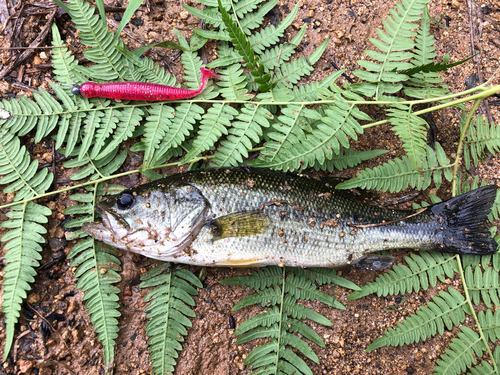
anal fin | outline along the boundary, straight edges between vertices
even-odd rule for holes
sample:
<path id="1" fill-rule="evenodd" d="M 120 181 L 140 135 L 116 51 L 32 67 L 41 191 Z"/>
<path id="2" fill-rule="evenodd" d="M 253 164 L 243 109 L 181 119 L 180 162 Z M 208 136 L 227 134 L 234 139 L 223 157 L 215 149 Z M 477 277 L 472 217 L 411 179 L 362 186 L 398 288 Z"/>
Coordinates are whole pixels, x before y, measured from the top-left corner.
<path id="1" fill-rule="evenodd" d="M 367 271 L 376 271 L 384 269 L 391 267 L 395 260 L 395 257 L 391 256 L 371 255 L 367 255 L 358 259 L 351 263 L 352 267 L 358 270 Z"/>

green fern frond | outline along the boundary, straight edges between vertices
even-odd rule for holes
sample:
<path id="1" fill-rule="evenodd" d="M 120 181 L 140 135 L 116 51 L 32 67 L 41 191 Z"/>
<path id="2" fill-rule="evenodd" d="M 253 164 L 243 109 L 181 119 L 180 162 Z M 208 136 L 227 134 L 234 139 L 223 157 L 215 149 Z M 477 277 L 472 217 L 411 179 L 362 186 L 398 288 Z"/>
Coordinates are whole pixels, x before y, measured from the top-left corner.
<path id="1" fill-rule="evenodd" d="M 484 343 L 477 333 L 465 326 L 462 326 L 459 335 L 450 342 L 450 349 L 447 349 L 445 354 L 441 355 L 441 359 L 436 362 L 437 364 L 434 369 L 436 375 L 458 375 L 464 371 L 477 361 L 474 355 L 481 358 L 485 349 Z"/>
<path id="2" fill-rule="evenodd" d="M 160 141 L 164 138 L 172 124 L 171 120 L 174 116 L 174 110 L 171 106 L 164 104 L 153 104 L 148 110 L 149 115 L 144 124 L 144 135 L 140 142 L 134 145 L 131 149 L 131 151 L 144 151 L 144 156 L 143 167 L 146 168 L 150 166 L 155 152 L 160 146 Z"/>
<path id="3" fill-rule="evenodd" d="M 124 62 L 119 51 L 114 48 L 115 43 L 122 47 L 124 45 L 120 38 L 117 42 L 113 33 L 108 31 L 106 24 L 103 24 L 98 15 L 94 14 L 94 9 L 90 7 L 90 3 L 79 0 L 71 0 L 68 4 L 69 13 L 76 27 L 80 31 L 79 35 L 81 42 L 91 48 L 84 51 L 84 54 L 87 59 L 98 64 L 88 68 L 91 77 L 96 80 L 101 81 L 110 81 L 118 79 L 125 82 L 127 76 L 127 68 Z"/>
<path id="4" fill-rule="evenodd" d="M 395 132 L 401 140 L 404 148 L 408 156 L 414 170 L 419 170 L 422 166 L 424 162 L 427 137 L 427 124 L 424 119 L 414 114 L 411 106 L 405 106 L 396 104 L 387 110 L 387 115 L 392 125 Z"/>
<path id="5" fill-rule="evenodd" d="M 497 373 L 491 364 L 486 361 L 483 360 L 480 365 L 470 368 L 470 374 L 475 375 L 491 375 Z M 493 355 L 493 359 L 495 363 L 497 368 L 500 366 L 500 347 L 498 344 L 495 348 Z"/>
<path id="6" fill-rule="evenodd" d="M 236 115 L 238 115 L 238 111 L 229 105 L 217 103 L 208 109 L 208 110 L 202 117 L 198 131 L 198 136 L 192 141 L 192 148 L 185 156 L 184 161 L 188 161 L 214 146 L 223 133 L 227 135 L 227 128 L 231 127 L 231 122 Z"/>
<path id="7" fill-rule="evenodd" d="M 275 70 L 275 75 L 273 78 L 273 82 L 275 82 L 277 87 L 286 87 L 290 88 L 300 81 L 300 79 L 311 74 L 314 69 L 312 66 L 318 61 L 328 45 L 329 39 L 327 38 L 307 59 L 302 57 L 289 63 L 281 63 L 279 69 Z"/>
<path id="8" fill-rule="evenodd" d="M 222 141 L 220 146 L 215 154 L 215 158 L 213 162 L 214 166 L 236 166 L 243 163 L 243 158 L 248 158 L 248 152 L 253 146 L 261 141 L 263 134 L 262 127 L 266 128 L 270 126 L 268 119 L 273 119 L 273 115 L 265 108 L 256 104 L 245 104 L 239 109 L 240 113 L 236 117 L 237 121 L 233 121 L 226 140 Z"/>
<path id="9" fill-rule="evenodd" d="M 371 189 L 394 192 L 402 191 L 408 187 L 424 190 L 433 182 L 439 187 L 442 181 L 443 174 L 448 181 L 452 180 L 451 164 L 440 145 L 436 142 L 436 152 L 427 145 L 427 158 L 423 163 L 422 168 L 419 172 L 414 170 L 408 157 L 392 160 L 380 166 L 373 169 L 365 169 L 354 178 L 345 182 L 340 183 L 336 188 L 345 189 L 360 187 L 366 189 Z"/>
<path id="10" fill-rule="evenodd" d="M 22 302 L 27 296 L 26 292 L 31 289 L 29 284 L 33 282 L 37 273 L 34 269 L 40 265 L 38 261 L 42 259 L 41 252 L 43 248 L 39 245 L 45 242 L 43 235 L 48 231 L 41 225 L 48 222 L 47 217 L 51 215 L 51 210 L 43 206 L 30 202 L 13 206 L 11 211 L 5 215 L 10 219 L 0 224 L 3 228 L 7 228 L 11 230 L 2 236 L 1 241 L 5 243 L 4 247 L 7 251 L 5 255 L 6 266 L 3 268 L 4 276 L 1 308 L 5 316 L 6 335 L 5 339 L 4 360 L 6 360 L 13 344 L 15 325 L 19 319 Z"/>
<path id="11" fill-rule="evenodd" d="M 248 355 L 244 362 L 252 370 L 252 374 L 279 373 L 313 374 L 306 362 L 299 356 L 288 348 L 294 348 L 300 354 L 317 363 L 319 359 L 312 349 L 299 337 L 301 335 L 324 348 L 324 343 L 320 337 L 311 327 L 299 320 L 307 318 L 319 324 L 330 326 L 331 322 L 317 312 L 298 303 L 298 299 L 323 302 L 330 306 L 343 306 L 332 297 L 318 290 L 313 283 L 317 280 L 324 282 L 339 281 L 350 286 L 348 281 L 338 277 L 334 270 L 316 268 L 309 270 L 293 269 L 287 273 L 285 269 L 277 267 L 266 267 L 249 276 L 232 278 L 221 281 L 222 284 L 247 286 L 256 289 L 257 293 L 244 298 L 233 307 L 233 311 L 250 305 L 257 304 L 267 308 L 267 311 L 252 317 L 241 324 L 235 331 L 235 335 L 240 336 L 236 342 L 238 344 L 245 343 L 260 338 L 271 338 L 270 342 L 256 348 Z M 293 334 L 298 332 L 299 336 Z"/>
<path id="12" fill-rule="evenodd" d="M 146 296 L 144 300 L 147 304 L 146 308 L 147 312 L 146 318 L 150 320 L 146 326 L 146 331 L 149 338 L 148 342 L 151 364 L 154 374 L 166 374 L 174 371 L 178 351 L 182 350 L 180 343 L 187 334 L 186 327 L 191 327 L 190 317 L 196 316 L 191 308 L 195 303 L 191 296 L 198 295 L 197 291 L 192 285 L 202 289 L 203 286 L 197 277 L 185 269 L 177 268 L 170 270 L 170 263 L 161 263 L 141 276 L 140 288 L 155 287 Z"/>
<path id="13" fill-rule="evenodd" d="M 406 71 L 399 72 L 410 76 L 409 80 L 404 83 L 404 91 L 407 96 L 419 99 L 426 99 L 434 97 L 438 97 L 446 95 L 449 91 L 447 86 L 441 85 L 443 81 L 437 72 L 427 71 L 422 71 L 426 65 L 430 67 L 434 64 L 432 60 L 436 57 L 434 44 L 435 40 L 434 36 L 430 33 L 430 14 L 426 5 L 423 12 L 421 24 L 415 39 L 415 44 L 414 55 L 410 63 L 414 65 L 413 69 L 420 67 L 421 71 Z"/>
<path id="14" fill-rule="evenodd" d="M 427 290 L 429 287 L 435 287 L 438 279 L 443 283 L 446 277 L 453 277 L 453 273 L 458 272 L 458 266 L 453 255 L 434 252 L 426 252 L 422 251 L 418 254 L 412 254 L 405 258 L 409 266 L 398 264 L 394 266 L 392 270 L 382 274 L 376 278 L 375 282 L 365 284 L 360 291 L 356 291 L 350 294 L 347 299 L 352 300 L 357 299 L 375 293 L 379 296 L 402 294 L 413 291 L 417 292 L 421 289 Z"/>
<path id="15" fill-rule="evenodd" d="M 151 59 L 147 57 L 140 57 L 123 47 L 115 46 L 127 59 L 129 63 L 136 67 L 136 71 L 139 75 L 139 77 L 133 79 L 136 81 L 144 81 L 171 86 L 175 86 L 176 82 L 175 77 L 168 73 L 166 69 L 162 67 Z"/>
<path id="16" fill-rule="evenodd" d="M 498 273 L 491 267 L 486 267 L 483 272 L 480 266 L 476 266 L 473 273 L 472 266 L 468 266 L 465 270 L 465 281 L 469 290 L 470 297 L 474 304 L 478 305 L 482 300 L 487 307 L 492 307 L 492 302 L 495 307 L 500 305 L 499 295 L 500 287 Z"/>
<path id="17" fill-rule="evenodd" d="M 348 136 L 357 140 L 357 134 L 362 134 L 362 129 L 357 120 L 361 119 L 366 120 L 370 118 L 359 110 L 355 104 L 347 104 L 341 94 L 335 94 L 335 103 L 325 106 L 324 116 L 317 112 L 298 105 L 289 105 L 281 110 L 282 114 L 272 126 L 277 131 L 266 134 L 271 140 L 266 143 L 265 149 L 255 164 L 270 168 L 295 170 L 314 166 L 317 162 L 321 164 L 339 154 L 341 147 L 348 148 L 349 144 Z M 307 122 L 312 123 L 313 129 L 307 129 Z"/>
<path id="18" fill-rule="evenodd" d="M 25 146 L 21 146 L 21 142 L 19 138 L 13 134 L 7 131 L 0 131 L 0 175 L 4 176 L 0 180 L 1 185 L 8 185 L 3 189 L 3 193 L 16 193 L 13 201 L 18 201 L 42 194 L 49 188 L 53 180 L 53 174 L 48 172 L 48 168 L 43 168 L 36 172 L 39 164 L 37 160 L 31 160 L 30 155 Z"/>
<path id="19" fill-rule="evenodd" d="M 91 66 L 88 70 L 92 78 L 96 80 L 107 81 L 118 79 L 125 80 L 126 76 L 126 68 L 122 58 L 120 60 L 120 53 L 112 47 L 116 43 L 113 32 L 108 32 L 106 23 L 101 21 L 100 17 L 94 13 L 94 9 L 90 7 L 90 4 L 81 0 L 73 0 L 68 3 L 68 12 L 80 33 L 81 42 L 91 48 L 84 51 L 85 57 L 91 61 L 97 63 L 97 65 Z M 118 44 L 123 45 L 121 39 Z"/>
<path id="20" fill-rule="evenodd" d="M 294 268 L 290 271 L 297 276 L 306 279 L 319 285 L 329 284 L 333 284 L 347 288 L 353 290 L 361 290 L 358 286 L 352 282 L 342 277 L 337 275 L 337 271 L 333 269 L 329 268 L 323 268 L 313 267 L 311 268 Z"/>
<path id="21" fill-rule="evenodd" d="M 314 166 L 315 170 L 320 171 L 318 170 L 328 171 L 331 173 L 335 170 L 341 171 L 345 169 L 353 167 L 360 164 L 362 162 L 379 156 L 388 152 L 387 150 L 380 150 L 358 151 L 351 149 L 341 149 L 339 153 L 334 155 L 330 160 L 328 160 L 323 163 L 316 162 Z"/>
<path id="22" fill-rule="evenodd" d="M 158 165 L 160 161 L 164 159 L 168 152 L 175 149 L 183 143 L 190 135 L 194 128 L 194 124 L 202 118 L 201 115 L 205 113 L 204 109 L 198 105 L 192 102 L 185 102 L 187 103 L 182 103 L 176 106 L 174 111 L 175 115 L 171 121 L 172 123 L 167 132 L 160 142 L 160 147 L 155 152 L 150 165 Z"/>
<path id="23" fill-rule="evenodd" d="M 290 13 L 282 20 L 278 26 L 271 25 L 250 36 L 248 39 L 250 43 L 253 50 L 257 53 L 261 53 L 267 48 L 273 45 L 278 42 L 281 37 L 283 36 L 286 29 L 294 20 L 298 12 L 299 7 L 300 3 L 297 3 Z"/>
<path id="24" fill-rule="evenodd" d="M 237 52 L 231 47 L 227 41 L 220 41 L 218 48 L 218 58 L 213 61 L 206 66 L 209 68 L 213 68 L 230 67 L 234 64 L 239 64 L 242 59 L 238 52 Z"/>
<path id="25" fill-rule="evenodd" d="M 78 62 L 70 51 L 66 47 L 61 39 L 57 25 L 54 23 L 51 28 L 52 36 L 52 43 L 55 48 L 52 52 L 52 59 L 53 73 L 58 82 L 68 84 L 74 84 L 77 82 L 83 82 L 83 77 L 79 75 L 77 70 Z"/>
<path id="26" fill-rule="evenodd" d="M 280 284 L 280 281 L 282 277 L 282 269 L 278 267 L 265 267 L 258 271 L 252 272 L 251 276 L 243 276 L 221 280 L 220 283 L 226 285 L 242 286 L 246 286 L 255 290 L 261 290 L 269 287 L 272 285 Z"/>
<path id="27" fill-rule="evenodd" d="M 377 29 L 377 32 L 380 39 L 369 39 L 381 52 L 367 50 L 364 52 L 376 62 L 364 60 L 358 60 L 358 64 L 366 69 L 365 71 L 357 70 L 352 73 L 370 84 L 364 83 L 363 85 L 353 84 L 351 87 L 366 96 L 374 96 L 376 100 L 380 100 L 384 93 L 394 93 L 400 90 L 403 86 L 399 82 L 409 80 L 407 75 L 395 72 L 397 70 L 411 69 L 414 66 L 410 63 L 404 61 L 413 57 L 413 52 L 405 52 L 413 49 L 415 45 L 413 38 L 418 34 L 413 31 L 418 26 L 415 22 L 420 20 L 423 9 L 429 0 L 402 0 L 402 3 L 397 3 L 397 9 L 391 9 L 391 15 L 383 22 L 385 30 Z"/>
<path id="28" fill-rule="evenodd" d="M 487 150 L 493 154 L 495 154 L 500 151 L 500 127 L 495 125 L 494 123 L 489 124 L 482 114 L 475 117 L 473 122 L 469 127 L 464 145 L 464 163 L 469 170 L 471 159 L 473 162 L 475 167 L 477 167 L 480 159 L 484 156 L 485 151 Z"/>
<path id="29" fill-rule="evenodd" d="M 294 38 L 287 43 L 276 46 L 270 49 L 264 50 L 260 57 L 260 63 L 264 66 L 266 70 L 271 70 L 281 66 L 283 62 L 285 62 L 289 60 L 304 37 L 307 26 L 307 24 L 304 24 Z"/>
<path id="30" fill-rule="evenodd" d="M 495 343 L 497 339 L 500 339 L 500 310 L 495 310 L 494 312 L 490 309 L 484 311 L 479 311 L 477 317 L 482 330 L 485 337 L 488 341 Z"/>
<path id="31" fill-rule="evenodd" d="M 88 155 L 80 159 L 76 158 L 73 159 L 64 163 L 64 168 L 75 168 L 82 167 L 79 171 L 71 175 L 70 179 L 74 181 L 89 177 L 92 181 L 103 177 L 112 175 L 115 172 L 123 165 L 127 156 L 127 152 L 124 150 L 118 154 L 118 148 L 115 149 L 105 157 L 99 160 L 94 160 Z M 79 147 L 77 147 L 72 155 L 65 155 L 68 156 L 73 156 L 79 153 Z"/>
<path id="32" fill-rule="evenodd" d="M 100 160 L 108 156 L 125 141 L 130 137 L 132 137 L 136 128 L 141 122 L 145 113 L 139 106 L 129 106 L 122 109 L 122 110 L 116 113 L 118 120 L 116 127 L 113 131 L 111 138 L 102 151 L 101 150 L 95 159 Z"/>
<path id="33" fill-rule="evenodd" d="M 248 94 L 246 77 L 243 73 L 243 70 L 241 64 L 233 64 L 226 69 L 218 73 L 221 75 L 222 79 L 217 82 L 217 86 L 220 87 L 219 91 L 222 96 L 228 101 L 233 100 L 247 100 L 252 96 Z"/>
<path id="34" fill-rule="evenodd" d="M 240 17 L 239 23 L 243 31 L 247 35 L 251 35 L 253 29 L 255 29 L 259 27 L 263 24 L 264 18 L 275 6 L 278 2 L 278 0 L 272 0 L 266 2 L 259 7 L 256 12 L 249 12 L 244 15 L 244 17 Z"/>
<path id="35" fill-rule="evenodd" d="M 270 75 L 265 73 L 264 66 L 259 64 L 259 57 L 255 55 L 255 53 L 251 45 L 250 39 L 248 39 L 243 31 L 227 12 L 219 0 L 218 5 L 219 5 L 219 9 L 222 15 L 222 18 L 231 40 L 236 50 L 241 56 L 246 63 L 246 68 L 250 69 L 256 83 L 260 85 L 259 88 L 260 91 L 267 91 L 272 87 L 268 83 L 270 79 Z M 248 0 L 244 3 L 248 4 Z"/>
<path id="36" fill-rule="evenodd" d="M 443 335 L 445 327 L 448 331 L 464 322 L 468 309 L 468 305 L 463 295 L 453 288 L 449 288 L 447 292 L 441 291 L 438 296 L 433 297 L 433 302 L 430 302 L 415 313 L 407 317 L 394 328 L 390 328 L 385 332 L 383 336 L 374 341 L 365 351 L 370 351 L 385 346 L 401 346 L 427 340 L 429 338 L 438 334 Z"/>
<path id="37" fill-rule="evenodd" d="M 113 248 L 96 241 L 80 230 L 79 237 L 86 237 L 75 245 L 68 254 L 68 258 L 73 258 L 71 267 L 78 267 L 74 274 L 78 279 L 76 286 L 85 293 L 83 299 L 91 317 L 91 321 L 104 349 L 104 362 L 106 368 L 112 368 L 114 360 L 114 350 L 115 340 L 118 336 L 118 322 L 116 318 L 120 316 L 118 300 L 119 289 L 113 285 L 122 280 L 118 273 L 121 269 L 117 250 Z M 89 193 L 73 194 L 70 199 L 83 204 L 66 208 L 65 214 L 85 214 L 79 218 L 71 221 L 65 226 L 79 228 L 85 222 L 94 221 L 96 198 L 104 193 L 103 188 L 94 186 Z M 113 193 L 118 193 L 119 189 L 112 189 Z"/>

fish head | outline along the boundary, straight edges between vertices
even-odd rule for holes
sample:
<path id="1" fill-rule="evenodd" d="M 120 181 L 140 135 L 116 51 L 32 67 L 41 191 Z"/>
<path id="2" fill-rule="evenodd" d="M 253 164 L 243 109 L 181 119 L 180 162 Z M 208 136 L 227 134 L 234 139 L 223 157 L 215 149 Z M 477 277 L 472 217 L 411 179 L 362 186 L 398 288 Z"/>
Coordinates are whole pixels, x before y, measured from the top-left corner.
<path id="1" fill-rule="evenodd" d="M 179 183 L 168 186 L 152 183 L 134 190 L 126 190 L 119 195 L 105 200 L 96 205 L 96 210 L 102 218 L 102 223 L 98 222 L 85 223 L 81 229 L 96 239 L 118 248 L 135 252 L 150 257 L 163 260 L 185 250 L 195 238 L 205 223 L 209 205 L 206 199 L 198 189 L 187 184 Z"/>

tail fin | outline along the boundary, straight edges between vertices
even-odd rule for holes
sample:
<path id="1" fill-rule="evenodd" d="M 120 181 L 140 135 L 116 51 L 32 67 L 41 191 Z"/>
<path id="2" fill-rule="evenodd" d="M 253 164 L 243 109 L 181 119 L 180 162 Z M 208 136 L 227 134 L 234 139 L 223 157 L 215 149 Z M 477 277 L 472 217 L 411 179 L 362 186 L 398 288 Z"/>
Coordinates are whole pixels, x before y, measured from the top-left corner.
<path id="1" fill-rule="evenodd" d="M 449 252 L 461 254 L 466 254 L 485 255 L 497 252 L 497 243 L 491 236 L 486 224 L 488 215 L 496 198 L 497 185 L 488 185 L 455 197 L 445 202 L 431 206 L 431 210 L 437 217 L 437 219 L 441 225 L 442 235 L 441 244 L 437 250 L 443 252 Z"/>
<path id="2" fill-rule="evenodd" d="M 214 72 L 206 68 L 201 67 L 200 69 L 202 73 L 202 82 L 204 78 L 205 79 L 216 78 L 221 79 L 222 77 Z"/>

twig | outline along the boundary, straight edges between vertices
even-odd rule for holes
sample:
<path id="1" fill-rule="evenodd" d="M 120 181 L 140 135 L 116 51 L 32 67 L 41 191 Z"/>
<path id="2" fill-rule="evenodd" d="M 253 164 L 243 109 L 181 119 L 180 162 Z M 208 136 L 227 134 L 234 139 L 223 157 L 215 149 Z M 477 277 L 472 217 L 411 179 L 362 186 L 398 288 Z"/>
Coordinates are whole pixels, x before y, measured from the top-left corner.
<path id="1" fill-rule="evenodd" d="M 482 30 L 478 30 L 479 31 L 478 35 L 474 34 L 476 29 L 474 25 L 473 18 L 482 22 L 482 14 L 480 10 L 478 12 L 478 5 L 472 0 L 468 0 L 469 19 L 469 23 L 471 51 L 472 55 L 476 54 L 474 43 L 475 38 L 479 42 L 481 35 Z M 481 58 L 479 54 L 473 58 L 475 63 L 479 86 L 480 84 L 481 86 L 484 82 L 483 74 L 480 68 L 481 62 Z M 494 120 L 490 111 L 487 98 L 485 98 L 482 103 L 481 103 L 488 121 L 489 123 L 493 123 Z M 474 15 L 473 12 L 473 6 L 474 8 Z M 482 24 L 480 28 L 482 29 Z"/>
<path id="2" fill-rule="evenodd" d="M 66 348 L 70 353 L 71 356 L 71 350 L 65 341 L 62 337 L 60 333 L 55 329 L 49 321 L 45 318 L 36 310 L 28 303 L 26 301 L 26 305 L 37 315 L 51 328 L 52 332 L 56 333 L 63 344 L 64 344 Z"/>
<path id="3" fill-rule="evenodd" d="M 352 224 L 351 222 L 347 222 L 347 225 L 351 227 L 360 228 L 374 227 L 383 226 L 394 223 L 402 221 L 420 214 L 421 213 L 427 210 L 427 207 L 425 207 L 415 213 L 399 219 L 389 221 L 385 221 L 381 223 L 367 224 Z"/>
<path id="4" fill-rule="evenodd" d="M 20 50 L 39 49 L 50 49 L 61 48 L 65 48 L 65 46 L 37 46 L 33 47 L 29 46 L 30 47 L 0 47 L 0 50 Z"/>
<path id="5" fill-rule="evenodd" d="M 34 49 L 29 49 L 24 52 L 20 55 L 18 59 L 9 66 L 0 71 L 0 79 L 3 79 L 7 75 L 20 64 L 27 59 L 34 53 Z M 29 46 L 32 47 L 38 46 L 41 42 L 45 40 L 50 29 L 54 19 L 57 12 L 56 8 L 51 14 L 47 22 L 43 29 L 34 41 Z"/>

